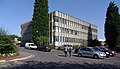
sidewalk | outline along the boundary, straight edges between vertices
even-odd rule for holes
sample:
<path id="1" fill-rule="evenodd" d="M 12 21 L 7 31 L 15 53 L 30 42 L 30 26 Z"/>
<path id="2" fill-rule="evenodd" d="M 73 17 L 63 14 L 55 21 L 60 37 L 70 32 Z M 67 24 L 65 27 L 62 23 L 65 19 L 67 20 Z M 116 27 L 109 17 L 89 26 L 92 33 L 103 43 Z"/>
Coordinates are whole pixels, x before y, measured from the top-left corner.
<path id="1" fill-rule="evenodd" d="M 21 55 L 17 56 L 16 56 L 8 58 L 4 58 L 0 59 L 0 63 L 3 62 L 10 62 L 14 61 L 23 60 L 30 58 L 33 58 L 34 56 L 35 55 L 25 52 L 19 51 L 19 54 Z"/>

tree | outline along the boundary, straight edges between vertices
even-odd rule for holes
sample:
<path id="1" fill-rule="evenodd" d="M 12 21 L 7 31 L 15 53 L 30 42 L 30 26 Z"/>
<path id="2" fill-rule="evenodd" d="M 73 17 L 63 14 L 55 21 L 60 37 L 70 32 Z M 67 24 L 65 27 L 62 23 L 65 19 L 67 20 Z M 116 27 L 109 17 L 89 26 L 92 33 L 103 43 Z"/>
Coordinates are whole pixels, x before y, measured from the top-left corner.
<path id="1" fill-rule="evenodd" d="M 35 0 L 34 7 L 34 12 L 32 20 L 32 29 L 33 27 L 32 34 L 33 41 L 35 44 L 39 44 L 42 43 L 37 41 L 38 37 L 43 37 L 41 36 L 48 38 L 46 39 L 48 42 L 49 32 L 49 20 L 48 7 L 48 0 Z M 46 42 L 45 44 L 47 44 Z"/>
<path id="2" fill-rule="evenodd" d="M 90 41 L 90 45 L 88 46 L 94 46 L 92 47 L 97 46 L 101 46 L 101 42 L 96 39 Z"/>
<path id="3" fill-rule="evenodd" d="M 104 26 L 105 30 L 105 35 L 106 41 L 108 45 L 111 49 L 119 45 L 120 41 L 117 40 L 120 38 L 118 38 L 120 35 L 119 30 L 120 32 L 120 28 L 119 23 L 120 25 L 119 19 L 119 15 L 118 8 L 115 4 L 114 2 L 110 2 L 110 3 L 107 9 L 106 15 L 105 28 Z"/>
<path id="4" fill-rule="evenodd" d="M 7 35 L 7 31 L 5 30 L 1 27 L 0 30 L 0 35 Z"/>
<path id="5" fill-rule="evenodd" d="M 2 53 L 3 54 L 8 54 L 8 55 L 12 53 L 17 53 L 15 55 L 19 54 L 18 53 L 18 51 L 16 47 L 13 43 L 11 38 L 10 37 L 7 33 L 7 31 L 6 31 L 2 28 L 0 28 L 0 57 Z"/>

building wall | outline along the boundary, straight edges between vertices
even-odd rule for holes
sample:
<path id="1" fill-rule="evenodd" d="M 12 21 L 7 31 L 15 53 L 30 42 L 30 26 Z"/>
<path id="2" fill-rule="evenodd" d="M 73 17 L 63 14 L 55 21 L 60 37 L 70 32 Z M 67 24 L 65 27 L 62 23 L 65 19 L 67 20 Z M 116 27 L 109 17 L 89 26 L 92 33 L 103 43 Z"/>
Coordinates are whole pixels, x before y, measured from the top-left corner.
<path id="1" fill-rule="evenodd" d="M 67 44 L 72 45 L 79 45 L 84 42 L 86 42 L 90 39 L 94 39 L 98 37 L 97 26 L 96 26 L 84 21 L 69 15 L 58 11 L 55 11 L 49 14 L 50 21 L 49 22 L 49 43 L 52 45 L 59 46 Z M 31 41 L 32 37 L 32 27 L 31 22 L 31 21 L 24 24 L 21 25 L 21 31 L 22 29 L 21 33 L 22 39 L 23 42 L 27 42 Z"/>
<path id="2" fill-rule="evenodd" d="M 32 38 L 32 28 L 31 21 L 30 21 L 28 22 L 27 22 L 21 25 L 21 42 L 23 46 L 26 42 L 31 42 Z"/>
<path id="3" fill-rule="evenodd" d="M 50 44 L 52 44 L 56 46 L 60 46 L 65 44 L 74 45 L 79 45 L 84 42 L 89 40 L 90 39 L 94 39 L 98 37 L 97 34 L 98 34 L 97 31 L 97 26 L 91 24 L 82 20 L 76 18 L 67 14 L 57 11 L 50 13 Z"/>

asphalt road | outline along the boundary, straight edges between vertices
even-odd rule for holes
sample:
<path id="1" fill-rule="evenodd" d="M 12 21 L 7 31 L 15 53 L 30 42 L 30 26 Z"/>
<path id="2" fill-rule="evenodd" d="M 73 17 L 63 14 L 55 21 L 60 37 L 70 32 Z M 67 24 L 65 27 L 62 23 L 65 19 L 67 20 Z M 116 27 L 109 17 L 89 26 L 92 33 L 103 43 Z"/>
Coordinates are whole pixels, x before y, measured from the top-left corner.
<path id="1" fill-rule="evenodd" d="M 72 57 L 64 57 L 64 52 L 62 51 L 54 50 L 54 49 L 50 52 L 43 52 L 35 50 L 28 50 L 23 47 L 18 47 L 20 51 L 22 51 L 34 54 L 35 56 L 35 57 L 30 59 L 19 61 L 12 62 L 6 63 L 4 63 L 0 64 L 0 68 L 3 69 L 28 69 L 26 68 L 31 69 L 69 69 L 67 68 L 72 69 L 97 69 L 95 68 L 99 69 L 103 69 L 101 68 L 108 69 L 120 69 L 120 61 L 119 63 L 120 59 L 120 54 L 118 54 L 114 57 L 107 58 L 103 59 L 96 59 L 85 57 L 77 57 L 77 54 L 74 54 L 73 52 Z"/>

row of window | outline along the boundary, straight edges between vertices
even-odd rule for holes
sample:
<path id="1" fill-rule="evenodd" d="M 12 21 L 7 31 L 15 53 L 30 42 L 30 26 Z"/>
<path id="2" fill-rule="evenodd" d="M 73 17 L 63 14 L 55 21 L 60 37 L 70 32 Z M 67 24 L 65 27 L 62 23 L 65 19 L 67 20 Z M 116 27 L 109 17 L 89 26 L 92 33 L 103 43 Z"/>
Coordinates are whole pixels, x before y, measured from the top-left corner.
<path id="1" fill-rule="evenodd" d="M 75 35 L 86 36 L 86 37 L 90 34 L 93 34 L 91 33 L 93 32 L 89 31 L 88 30 L 89 34 L 87 33 L 83 32 L 70 29 L 65 28 L 63 27 L 53 26 L 53 28 L 55 32 L 59 32 L 69 34 Z M 97 35 L 92 35 L 96 37 L 94 38 L 97 38 Z"/>
<path id="2" fill-rule="evenodd" d="M 84 40 L 76 38 L 65 37 L 59 36 L 54 36 L 54 42 L 67 42 L 78 43 L 82 43 Z"/>
<path id="3" fill-rule="evenodd" d="M 71 21 L 60 17 L 54 16 L 53 18 L 55 23 L 56 22 L 57 22 L 66 24 L 70 26 L 77 27 L 81 28 L 85 30 L 88 30 L 90 27 L 83 25 L 82 24 Z M 97 33 L 97 30 L 92 28 L 90 29 L 94 30 L 92 31 Z"/>

